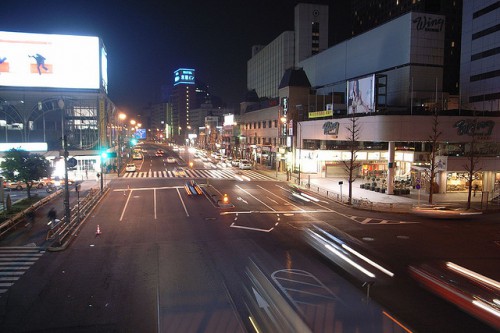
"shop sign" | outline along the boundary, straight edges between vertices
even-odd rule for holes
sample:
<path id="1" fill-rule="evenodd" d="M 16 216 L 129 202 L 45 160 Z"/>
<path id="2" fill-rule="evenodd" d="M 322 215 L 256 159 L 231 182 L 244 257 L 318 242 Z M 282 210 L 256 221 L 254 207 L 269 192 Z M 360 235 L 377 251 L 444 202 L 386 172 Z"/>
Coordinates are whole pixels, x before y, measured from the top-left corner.
<path id="1" fill-rule="evenodd" d="M 332 117 L 333 115 L 333 110 L 323 110 L 321 111 L 309 112 L 308 115 L 309 118 L 315 118 L 328 117 Z"/>
<path id="2" fill-rule="evenodd" d="M 328 121 L 324 123 L 323 126 L 324 135 L 333 135 L 338 136 L 339 128 L 339 122 L 334 122 Z"/>
<path id="3" fill-rule="evenodd" d="M 454 126 L 457 130 L 458 136 L 465 135 L 474 136 L 487 139 L 486 138 L 490 137 L 493 131 L 494 125 L 495 127 L 495 122 L 491 120 L 483 121 L 478 121 L 475 119 L 464 119 L 456 122 Z"/>
<path id="4" fill-rule="evenodd" d="M 417 31 L 422 31 L 441 32 L 443 29 L 445 21 L 443 18 L 436 18 L 425 16 L 420 16 L 413 19 L 412 23 L 414 23 Z"/>

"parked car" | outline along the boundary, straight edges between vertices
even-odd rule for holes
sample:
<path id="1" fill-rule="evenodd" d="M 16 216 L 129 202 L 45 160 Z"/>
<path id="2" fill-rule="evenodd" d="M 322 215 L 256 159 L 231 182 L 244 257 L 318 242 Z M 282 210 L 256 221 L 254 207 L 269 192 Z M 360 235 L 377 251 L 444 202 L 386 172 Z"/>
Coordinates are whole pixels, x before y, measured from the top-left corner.
<path id="1" fill-rule="evenodd" d="M 251 162 L 247 160 L 240 160 L 239 165 L 239 169 L 246 170 L 251 170 L 252 168 Z"/>

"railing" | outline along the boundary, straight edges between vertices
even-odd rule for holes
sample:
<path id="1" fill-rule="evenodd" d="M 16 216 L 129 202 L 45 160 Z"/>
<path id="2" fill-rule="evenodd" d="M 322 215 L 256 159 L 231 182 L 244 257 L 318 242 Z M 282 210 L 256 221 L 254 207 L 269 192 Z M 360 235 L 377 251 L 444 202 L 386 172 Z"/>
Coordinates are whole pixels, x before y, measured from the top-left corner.
<path id="1" fill-rule="evenodd" d="M 49 247 L 49 250 L 55 251 L 63 248 L 67 242 L 71 240 L 71 236 L 76 234 L 80 227 L 81 223 L 88 215 L 105 194 L 109 191 L 109 187 L 106 186 L 102 194 L 99 189 L 91 188 L 86 196 L 78 203 L 71 208 L 71 219 L 68 224 L 64 221 L 65 217 L 63 217 L 59 223 L 52 229 L 47 231 L 47 239 L 55 240 L 55 246 Z"/>

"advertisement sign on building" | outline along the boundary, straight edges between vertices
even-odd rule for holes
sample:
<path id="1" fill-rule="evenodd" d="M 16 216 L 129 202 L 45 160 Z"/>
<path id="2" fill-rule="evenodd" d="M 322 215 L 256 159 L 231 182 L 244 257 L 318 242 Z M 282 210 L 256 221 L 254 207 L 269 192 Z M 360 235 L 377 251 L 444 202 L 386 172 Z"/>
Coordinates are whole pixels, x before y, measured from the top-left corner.
<path id="1" fill-rule="evenodd" d="M 9 32 L 0 32 L 0 86 L 21 87 L 34 87 L 88 89 L 100 89 L 100 53 L 98 37 L 64 35 Z"/>
<path id="2" fill-rule="evenodd" d="M 369 113 L 374 111 L 374 102 L 375 80 L 375 75 L 369 75 L 371 76 L 350 80 L 347 82 L 348 100 L 348 114 L 363 113 Z"/>
<path id="3" fill-rule="evenodd" d="M 180 84 L 195 84 L 195 70 L 193 69 L 179 68 L 181 69 L 177 69 L 174 73 L 174 86 Z"/>

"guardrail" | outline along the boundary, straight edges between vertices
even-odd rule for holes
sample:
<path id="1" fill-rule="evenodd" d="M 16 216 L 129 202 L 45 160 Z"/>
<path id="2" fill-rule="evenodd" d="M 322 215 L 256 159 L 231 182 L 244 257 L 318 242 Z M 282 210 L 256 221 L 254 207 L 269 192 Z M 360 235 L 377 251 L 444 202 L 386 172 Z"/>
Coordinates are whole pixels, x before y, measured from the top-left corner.
<path id="1" fill-rule="evenodd" d="M 74 236 L 76 235 L 82 223 L 97 204 L 109 191 L 109 187 L 105 186 L 103 193 L 98 189 L 91 188 L 85 197 L 78 203 L 71 208 L 71 219 L 68 224 L 65 220 L 64 222 L 65 217 L 63 217 L 57 226 L 47 232 L 47 238 L 55 241 L 53 245 L 47 249 L 50 251 L 59 251 L 65 249 Z"/>

